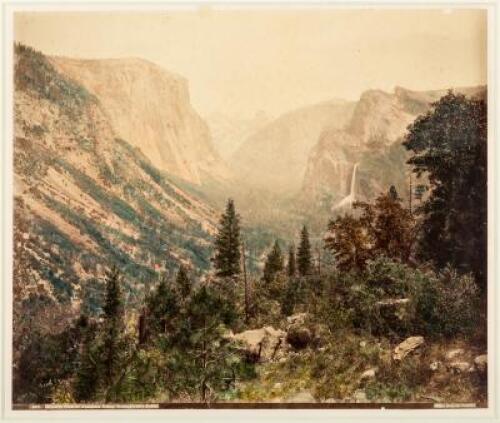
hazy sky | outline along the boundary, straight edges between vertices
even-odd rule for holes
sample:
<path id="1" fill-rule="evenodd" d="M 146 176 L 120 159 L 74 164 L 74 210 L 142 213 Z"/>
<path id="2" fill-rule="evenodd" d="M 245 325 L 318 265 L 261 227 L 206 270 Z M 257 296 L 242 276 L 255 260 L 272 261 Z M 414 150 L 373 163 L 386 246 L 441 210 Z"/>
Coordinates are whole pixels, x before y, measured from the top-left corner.
<path id="1" fill-rule="evenodd" d="M 486 12 L 478 10 L 352 10 L 327 8 L 302 10 L 271 9 L 249 10 L 215 10 L 206 8 L 199 11 L 84 13 L 17 13 L 15 20 L 15 38 L 48 54 L 87 58 L 142 57 L 189 79 L 192 104 L 203 115 L 218 112 L 250 118 L 258 109 L 274 115 L 305 105 L 334 98 L 357 99 L 363 90 L 377 88 L 392 91 L 395 85 L 413 89 L 429 89 L 486 84 Z"/>

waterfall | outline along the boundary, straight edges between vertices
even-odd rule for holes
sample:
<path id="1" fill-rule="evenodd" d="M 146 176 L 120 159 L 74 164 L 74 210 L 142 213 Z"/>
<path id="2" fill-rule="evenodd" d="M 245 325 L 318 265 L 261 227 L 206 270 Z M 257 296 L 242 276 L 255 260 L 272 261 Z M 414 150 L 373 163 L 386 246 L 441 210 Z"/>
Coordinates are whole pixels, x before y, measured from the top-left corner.
<path id="1" fill-rule="evenodd" d="M 354 202 L 355 196 L 355 190 L 356 174 L 358 163 L 355 163 L 353 168 L 353 172 L 351 180 L 350 192 L 349 195 L 351 198 L 351 203 Z"/>
<path id="2" fill-rule="evenodd" d="M 332 211 L 342 208 L 347 207 L 350 209 L 352 209 L 353 202 L 355 201 L 355 196 L 356 178 L 358 163 L 354 163 L 351 179 L 350 190 L 349 194 L 345 197 L 338 203 L 332 208 Z"/>

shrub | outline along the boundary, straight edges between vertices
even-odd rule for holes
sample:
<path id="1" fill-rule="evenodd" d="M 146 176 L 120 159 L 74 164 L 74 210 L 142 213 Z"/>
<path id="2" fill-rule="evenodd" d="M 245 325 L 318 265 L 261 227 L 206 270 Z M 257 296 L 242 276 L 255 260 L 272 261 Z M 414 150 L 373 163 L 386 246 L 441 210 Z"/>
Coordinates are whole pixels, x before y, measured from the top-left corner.
<path id="1" fill-rule="evenodd" d="M 455 269 L 448 267 L 436 275 L 425 280 L 420 290 L 416 303 L 416 326 L 423 332 L 429 335 L 442 336 L 453 336 L 459 334 L 470 335 L 477 326 L 480 318 L 478 313 L 480 297 L 477 285 L 471 275 L 459 275 Z"/>
<path id="2" fill-rule="evenodd" d="M 290 327 L 287 333 L 287 342 L 291 345 L 296 349 L 302 349 L 308 346 L 312 340 L 312 336 L 311 331 L 307 328 L 299 325 Z"/>
<path id="3" fill-rule="evenodd" d="M 469 275 L 461 276 L 455 270 L 448 268 L 438 274 L 423 271 L 383 257 L 368 262 L 364 273 L 339 273 L 329 276 L 328 289 L 318 314 L 320 319 L 325 321 L 332 330 L 348 327 L 368 332 L 375 335 L 398 338 L 416 334 L 431 336 L 450 336 L 460 334 L 469 335 L 478 322 L 477 314 L 479 297 L 473 278 Z"/>

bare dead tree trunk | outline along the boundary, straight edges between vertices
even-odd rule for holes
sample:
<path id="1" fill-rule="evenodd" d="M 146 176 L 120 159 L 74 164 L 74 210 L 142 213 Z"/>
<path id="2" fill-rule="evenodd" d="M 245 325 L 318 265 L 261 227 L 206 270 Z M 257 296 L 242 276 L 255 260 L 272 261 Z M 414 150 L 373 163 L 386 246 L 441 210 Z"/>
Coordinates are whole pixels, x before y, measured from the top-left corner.
<path id="1" fill-rule="evenodd" d="M 248 323 L 249 319 L 249 299 L 248 284 L 246 266 L 245 245 L 243 241 L 242 244 L 242 258 L 243 262 L 242 264 L 243 270 L 244 284 L 245 316 L 245 322 Z"/>

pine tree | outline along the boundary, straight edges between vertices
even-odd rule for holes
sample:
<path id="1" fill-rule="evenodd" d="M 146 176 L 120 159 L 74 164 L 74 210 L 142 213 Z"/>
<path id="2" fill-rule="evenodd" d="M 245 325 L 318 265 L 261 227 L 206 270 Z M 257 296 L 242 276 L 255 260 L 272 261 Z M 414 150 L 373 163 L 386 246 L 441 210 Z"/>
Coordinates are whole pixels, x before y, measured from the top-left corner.
<path id="1" fill-rule="evenodd" d="M 281 272 L 284 268 L 283 258 L 282 254 L 281 249 L 277 240 L 276 240 L 274 244 L 273 248 L 268 255 L 264 268 L 264 273 L 263 277 L 266 282 L 271 282 L 277 273 Z"/>
<path id="2" fill-rule="evenodd" d="M 184 311 L 182 320 L 177 327 L 173 342 L 173 348 L 167 360 L 175 370 L 172 374 L 174 379 L 172 385 L 181 387 L 182 391 L 198 396 L 202 401 L 207 402 L 211 400 L 212 393 L 222 390 L 226 384 L 227 376 L 232 375 L 234 382 L 235 372 L 234 366 L 238 363 L 239 359 L 235 349 L 225 335 L 226 331 L 226 325 L 230 325 L 236 317 L 235 313 L 218 294 L 206 286 L 202 286 L 191 295 Z"/>
<path id="3" fill-rule="evenodd" d="M 301 237 L 297 257 L 298 270 L 300 275 L 303 276 L 310 274 L 311 266 L 311 248 L 308 231 L 306 226 L 304 225 L 301 233 Z"/>
<path id="4" fill-rule="evenodd" d="M 287 273 L 289 277 L 294 277 L 296 273 L 296 265 L 295 248 L 292 244 L 289 249 L 288 259 L 287 268 Z"/>
<path id="5" fill-rule="evenodd" d="M 99 381 L 98 362 L 96 349 L 94 328 L 87 328 L 81 349 L 78 368 L 76 374 L 74 386 L 74 397 L 77 402 L 83 402 L 90 401 L 94 397 L 97 390 Z"/>
<path id="6" fill-rule="evenodd" d="M 175 326 L 173 317 L 177 315 L 179 311 L 179 307 L 176 295 L 168 284 L 165 276 L 160 282 L 155 290 L 146 300 L 147 312 L 147 330 L 153 335 L 163 335 L 172 332 Z"/>
<path id="7" fill-rule="evenodd" d="M 185 300 L 190 295 L 192 286 L 191 282 L 187 274 L 187 270 L 184 265 L 181 264 L 178 271 L 176 279 L 176 287 L 180 295 L 182 300 Z"/>
<path id="8" fill-rule="evenodd" d="M 123 302 L 121 287 L 122 279 L 118 270 L 114 268 L 106 273 L 105 303 L 103 309 L 104 328 L 103 339 L 103 362 L 105 382 L 108 387 L 112 385 L 114 378 L 120 369 L 121 365 L 121 355 L 122 351 L 120 351 L 121 338 L 124 332 L 124 324 L 123 317 L 124 313 Z"/>
<path id="9" fill-rule="evenodd" d="M 237 275 L 241 272 L 240 265 L 240 236 L 239 217 L 236 212 L 233 200 L 229 199 L 227 204 L 225 213 L 221 216 L 219 230 L 215 242 L 215 248 L 216 252 L 213 260 L 217 272 L 217 276 L 226 277 L 231 277 Z"/>

